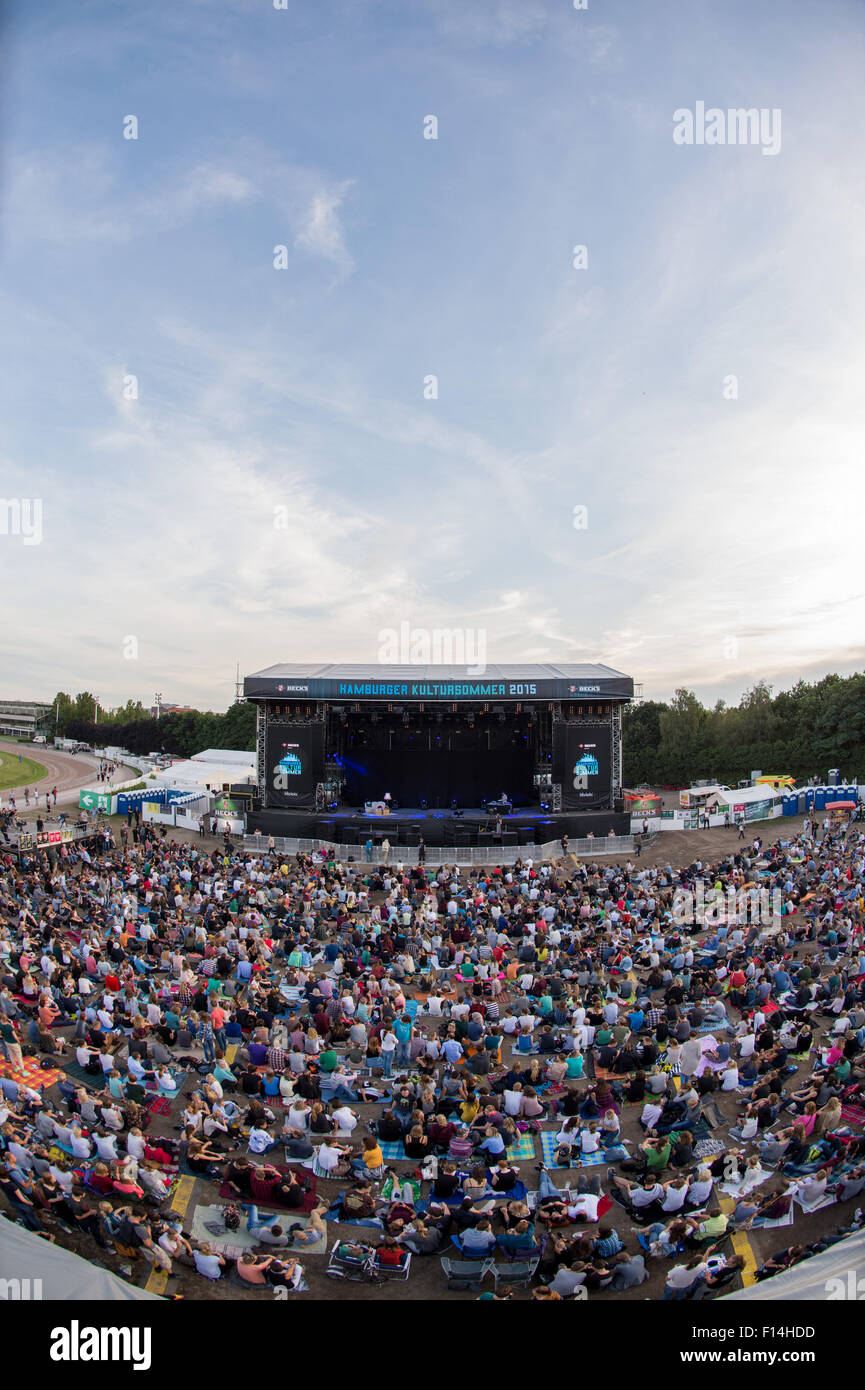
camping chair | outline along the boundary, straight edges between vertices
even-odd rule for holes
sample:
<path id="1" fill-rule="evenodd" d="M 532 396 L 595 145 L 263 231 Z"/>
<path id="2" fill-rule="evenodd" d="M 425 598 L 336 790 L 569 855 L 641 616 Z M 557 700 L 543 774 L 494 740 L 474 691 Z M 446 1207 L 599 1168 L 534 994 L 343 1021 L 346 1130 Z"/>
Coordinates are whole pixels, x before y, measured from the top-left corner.
<path id="1" fill-rule="evenodd" d="M 378 1249 L 376 1250 L 373 1260 L 374 1273 L 378 1278 L 386 1281 L 393 1280 L 405 1281 L 409 1278 L 412 1256 L 411 1251 L 405 1251 L 399 1265 L 387 1265 L 380 1262 Z"/>
<path id="2" fill-rule="evenodd" d="M 504 1266 L 500 1266 L 494 1263 L 492 1272 L 495 1286 L 495 1292 L 498 1292 L 500 1283 L 507 1287 L 517 1287 L 528 1286 L 538 1266 L 540 1255 L 525 1260 L 512 1262 Z"/>
<path id="3" fill-rule="evenodd" d="M 340 1254 L 340 1247 L 346 1243 L 344 1240 L 337 1240 L 332 1247 L 325 1272 L 328 1277 L 356 1281 L 374 1281 L 378 1278 L 375 1266 L 375 1247 L 363 1245 L 361 1254 L 353 1255 Z"/>
<path id="4" fill-rule="evenodd" d="M 534 1255 L 540 1256 L 542 1250 L 533 1242 L 511 1252 L 508 1248 L 497 1241 L 495 1248 L 496 1252 L 510 1264 L 529 1261 Z"/>
<path id="5" fill-rule="evenodd" d="M 484 1280 L 495 1267 L 495 1260 L 486 1256 L 482 1262 L 467 1259 L 457 1260 L 442 1255 L 440 1263 L 446 1277 L 448 1290 L 462 1290 L 479 1291 Z"/>
<path id="6" fill-rule="evenodd" d="M 462 1260 L 469 1261 L 478 1261 L 486 1259 L 490 1257 L 490 1251 L 479 1251 L 476 1253 L 464 1250 L 458 1235 L 450 1235 L 450 1242 L 455 1246 Z"/>

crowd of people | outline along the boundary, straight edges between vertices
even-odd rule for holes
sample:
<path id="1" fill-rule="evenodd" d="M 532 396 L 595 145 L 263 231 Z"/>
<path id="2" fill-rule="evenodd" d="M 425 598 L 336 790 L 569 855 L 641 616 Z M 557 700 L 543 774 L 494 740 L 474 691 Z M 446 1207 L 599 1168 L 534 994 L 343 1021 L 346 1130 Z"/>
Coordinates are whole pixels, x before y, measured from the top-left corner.
<path id="1" fill-rule="evenodd" d="M 798 1223 L 817 1210 L 840 1203 L 835 1239 L 862 1224 L 857 1200 L 865 1187 L 865 942 L 865 835 L 857 824 L 821 827 L 809 824 L 769 847 L 739 843 L 715 864 L 666 865 L 520 861 L 492 869 L 353 863 L 162 837 L 146 824 L 126 834 L 3 858 L 0 879 L 0 1041 L 5 1059 L 0 1108 L 0 1207 L 6 1216 L 62 1243 L 77 1233 L 89 1258 L 143 1259 L 167 1274 L 293 1290 L 304 1287 L 335 1226 L 334 1260 L 345 1265 L 372 1248 L 378 1270 L 406 1271 L 426 1255 L 528 1264 L 534 1297 L 556 1300 L 638 1288 L 660 1268 L 666 1298 L 706 1299 L 734 1286 L 745 1265 L 730 1236 Z M 223 1205 L 220 1238 L 205 1239 L 171 1203 L 179 1173 L 196 1178 L 196 1204 Z M 683 924 L 675 895 L 703 883 L 705 914 Z M 822 1239 L 780 1247 L 761 1274 L 808 1257 Z M 750 919 L 755 884 L 781 906 L 771 921 Z M 29 1057 L 62 1075 L 44 1086 L 25 1068 Z M 227 1256 L 238 1230 L 255 1246 Z"/>

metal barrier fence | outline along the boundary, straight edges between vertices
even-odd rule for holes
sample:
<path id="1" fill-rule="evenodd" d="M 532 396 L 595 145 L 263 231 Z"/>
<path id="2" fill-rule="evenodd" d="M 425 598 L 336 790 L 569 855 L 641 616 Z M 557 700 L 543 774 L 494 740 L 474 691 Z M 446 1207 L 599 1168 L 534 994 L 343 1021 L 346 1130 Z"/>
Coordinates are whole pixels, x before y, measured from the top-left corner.
<path id="1" fill-rule="evenodd" d="M 548 860 L 561 857 L 561 841 L 556 840 L 540 844 L 488 847 L 425 845 L 425 864 L 449 863 L 464 866 L 485 866 L 512 863 L 518 859 Z M 380 847 L 373 848 L 369 861 L 364 845 L 338 844 L 324 840 L 274 836 L 274 852 L 291 856 L 322 851 L 339 862 L 382 862 Z M 610 855 L 618 857 L 633 853 L 635 837 L 628 835 L 573 840 L 569 842 L 569 853 L 581 858 Z M 414 865 L 418 864 L 418 846 L 392 844 L 388 858 L 390 864 Z M 268 849 L 269 837 L 262 833 L 243 835 L 243 849 L 261 852 Z"/>

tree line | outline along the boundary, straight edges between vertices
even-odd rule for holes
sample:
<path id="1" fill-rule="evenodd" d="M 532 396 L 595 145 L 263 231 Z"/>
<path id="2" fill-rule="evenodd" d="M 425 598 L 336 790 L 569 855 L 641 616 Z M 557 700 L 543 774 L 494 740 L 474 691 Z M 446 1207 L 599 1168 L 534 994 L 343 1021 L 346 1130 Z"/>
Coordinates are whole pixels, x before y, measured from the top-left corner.
<path id="1" fill-rule="evenodd" d="M 704 707 L 692 690 L 678 688 L 670 702 L 646 701 L 626 709 L 623 720 L 623 757 L 625 785 L 684 785 L 707 778 L 732 786 L 758 769 L 766 774 L 791 775 L 801 783 L 813 776 L 825 781 L 829 767 L 837 767 L 850 782 L 865 774 L 865 672 L 845 677 L 833 673 L 814 683 L 800 681 L 790 690 L 773 695 L 771 686 L 761 681 L 744 694 L 736 707 L 719 700 L 713 708 Z"/>
<path id="2" fill-rule="evenodd" d="M 156 752 L 188 757 L 207 748 L 228 748 L 251 751 L 255 748 L 255 705 L 237 702 L 223 714 L 195 711 L 163 714 L 157 721 L 139 702 L 130 701 L 115 711 L 103 711 L 89 692 L 83 692 L 74 698 L 61 693 L 55 698 L 56 734 L 96 746 L 112 745 L 127 749 L 130 753 L 143 755 Z"/>

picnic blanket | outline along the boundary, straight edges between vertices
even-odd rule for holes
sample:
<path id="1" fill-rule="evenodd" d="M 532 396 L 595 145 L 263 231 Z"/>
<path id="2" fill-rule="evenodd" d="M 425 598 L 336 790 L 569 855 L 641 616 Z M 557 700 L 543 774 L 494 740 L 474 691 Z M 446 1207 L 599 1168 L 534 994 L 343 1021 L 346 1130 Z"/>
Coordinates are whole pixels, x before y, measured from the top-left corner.
<path id="1" fill-rule="evenodd" d="M 403 1141 L 385 1141 L 379 1140 L 379 1146 L 383 1156 L 386 1161 L 410 1161 L 405 1152 Z"/>
<path id="2" fill-rule="evenodd" d="M 794 1224 L 794 1214 L 792 1204 L 790 1208 L 784 1215 L 772 1219 L 766 1218 L 756 1218 L 752 1223 L 751 1229 L 766 1229 L 789 1226 Z"/>
<path id="3" fill-rule="evenodd" d="M 836 1204 L 836 1198 L 834 1194 L 828 1193 L 824 1194 L 817 1202 L 809 1205 L 803 1202 L 800 1194 L 796 1193 L 795 1200 L 805 1214 L 812 1214 L 824 1208 Z"/>
<path id="4" fill-rule="evenodd" d="M 43 1070 L 38 1059 L 31 1057 L 23 1057 L 23 1068 L 19 1069 L 14 1067 L 6 1060 L 0 1060 L 0 1077 L 12 1080 L 18 1084 L 27 1086 L 33 1089 L 39 1089 L 56 1084 L 64 1075 L 63 1071 L 52 1068 Z"/>
<path id="5" fill-rule="evenodd" d="M 311 1175 L 304 1183 L 305 1191 L 305 1199 L 303 1205 L 297 1208 L 290 1208 L 277 1201 L 248 1198 L 238 1198 L 237 1194 L 233 1193 L 228 1183 L 224 1180 L 218 1190 L 218 1195 L 234 1202 L 255 1200 L 258 1206 L 297 1213 L 299 1217 L 302 1213 L 309 1213 L 314 1207 L 316 1203 L 316 1178 Z M 285 1174 L 290 1170 L 284 1165 L 274 1164 L 272 1166 Z"/>
<path id="6" fill-rule="evenodd" d="M 517 1143 L 506 1150 L 507 1159 L 511 1162 L 531 1161 L 535 1156 L 534 1137 L 532 1132 L 521 1133 Z"/>
<path id="7" fill-rule="evenodd" d="M 341 1195 L 333 1201 L 326 1214 L 326 1218 L 340 1224 L 345 1224 L 383 1229 L 383 1223 L 381 1219 L 373 1216 L 362 1218 L 348 1218 L 344 1216 Z"/>
<path id="8" fill-rule="evenodd" d="M 613 1205 L 613 1199 L 608 1195 L 602 1195 L 599 1202 L 597 1220 L 601 1221 Z M 558 1190 L 556 1195 L 564 1200 L 576 1200 L 581 1194 L 567 1186 Z M 527 1204 L 531 1210 L 536 1211 L 540 1205 L 538 1192 L 530 1192 L 527 1198 Z"/>
<path id="9" fill-rule="evenodd" d="M 106 1083 L 106 1078 L 101 1066 L 98 1073 L 90 1073 L 78 1063 L 77 1058 L 73 1057 L 72 1060 L 66 1060 L 63 1064 L 63 1070 L 69 1078 L 92 1089 L 102 1090 Z"/>
<path id="10" fill-rule="evenodd" d="M 597 1153 L 572 1158 L 569 1165 L 558 1165 L 554 1160 L 557 1146 L 555 1133 L 549 1132 L 542 1132 L 541 1137 L 542 1156 L 545 1166 L 549 1169 L 559 1169 L 605 1165 L 612 1161 L 607 1159 L 603 1150 Z"/>
<path id="11" fill-rule="evenodd" d="M 761 1165 L 753 1169 L 749 1170 L 744 1178 L 737 1181 L 730 1181 L 720 1184 L 720 1190 L 728 1195 L 738 1198 L 745 1196 L 764 1183 L 772 1174 L 772 1170 L 763 1169 Z"/>
<path id="12" fill-rule="evenodd" d="M 723 1140 L 706 1138 L 698 1141 L 694 1147 L 694 1155 L 696 1159 L 701 1159 L 715 1155 L 725 1150 L 726 1146 Z"/>
<path id="13" fill-rule="evenodd" d="M 395 1178 L 393 1174 L 389 1174 L 382 1185 L 381 1195 L 384 1200 L 390 1201 L 396 1192 L 398 1196 L 404 1197 L 403 1189 L 408 1185 L 412 1193 L 412 1203 L 417 1203 L 421 1195 L 421 1182 L 412 1178 Z"/>
<path id="14" fill-rule="evenodd" d="M 861 1130 L 865 1124 L 865 1109 L 856 1105 L 842 1105 L 841 1112 L 843 1123 L 852 1128 Z"/>
<path id="15" fill-rule="evenodd" d="M 231 1248 L 233 1259 L 237 1257 L 232 1251 L 236 1250 L 242 1252 L 256 1248 L 257 1242 L 250 1234 L 243 1218 L 237 1231 L 229 1231 L 224 1224 L 224 1215 L 227 1205 L 219 1204 L 195 1206 L 192 1216 L 191 1234 L 197 1241 L 208 1242 L 212 1248 L 223 1254 L 228 1254 Z M 221 1231 L 214 1230 L 213 1227 L 221 1227 Z"/>

